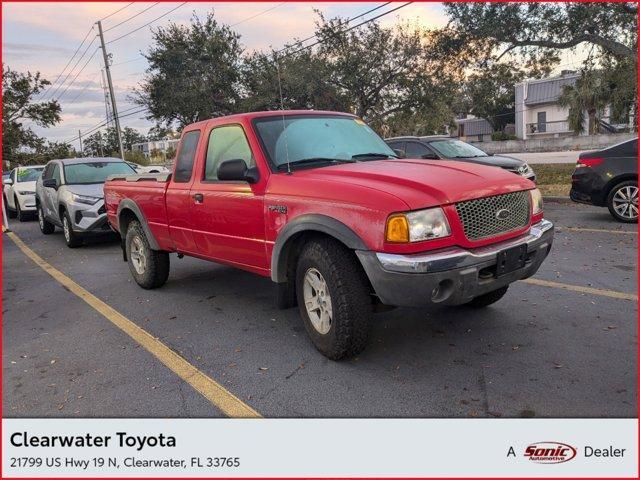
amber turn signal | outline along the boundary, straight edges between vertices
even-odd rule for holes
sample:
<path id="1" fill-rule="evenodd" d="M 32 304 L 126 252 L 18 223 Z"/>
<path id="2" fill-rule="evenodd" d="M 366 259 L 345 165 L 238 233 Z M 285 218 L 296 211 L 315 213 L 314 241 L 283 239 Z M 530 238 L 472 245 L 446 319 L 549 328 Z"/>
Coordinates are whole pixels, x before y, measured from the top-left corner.
<path id="1" fill-rule="evenodd" d="M 397 243 L 408 243 L 410 239 L 409 232 L 409 225 L 405 215 L 396 215 L 388 218 L 386 229 L 386 241 Z"/>

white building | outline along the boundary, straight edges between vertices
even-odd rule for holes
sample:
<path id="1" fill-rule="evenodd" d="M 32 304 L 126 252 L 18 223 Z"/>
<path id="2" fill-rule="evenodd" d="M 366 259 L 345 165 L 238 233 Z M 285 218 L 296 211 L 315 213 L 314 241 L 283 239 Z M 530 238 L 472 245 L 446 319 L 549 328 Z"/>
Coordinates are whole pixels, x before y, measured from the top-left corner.
<path id="1" fill-rule="evenodd" d="M 530 80 L 515 85 L 515 133 L 517 138 L 524 139 L 566 136 L 575 134 L 570 128 L 568 120 L 569 112 L 567 108 L 562 107 L 557 103 L 559 98 L 562 94 L 565 86 L 573 86 L 581 75 L 574 72 L 564 72 L 560 76 L 542 79 Z M 588 134 L 588 117 L 585 113 L 585 124 L 582 135 Z"/>
<path id="2" fill-rule="evenodd" d="M 151 153 L 155 150 L 166 154 L 169 149 L 177 150 L 179 139 L 166 139 L 164 140 L 150 141 L 132 144 L 132 150 L 142 152 L 146 158 L 151 157 Z"/>

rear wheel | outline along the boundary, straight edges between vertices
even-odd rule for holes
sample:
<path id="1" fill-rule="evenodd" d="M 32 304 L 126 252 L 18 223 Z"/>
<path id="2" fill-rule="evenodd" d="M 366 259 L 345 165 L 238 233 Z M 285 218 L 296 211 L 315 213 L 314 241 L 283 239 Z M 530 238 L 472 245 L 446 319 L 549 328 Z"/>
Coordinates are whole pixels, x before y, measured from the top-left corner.
<path id="1" fill-rule="evenodd" d="M 125 244 L 129 268 L 132 275 L 137 284 L 143 288 L 148 289 L 152 289 L 160 287 L 167 281 L 170 268 L 169 254 L 167 252 L 152 250 L 143 228 L 138 221 L 132 221 L 129 225 L 126 233 Z"/>
<path id="2" fill-rule="evenodd" d="M 507 293 L 509 287 L 508 285 L 498 289 L 476 297 L 465 305 L 473 307 L 480 308 L 488 306 L 498 301 Z"/>
<path id="3" fill-rule="evenodd" d="M 73 231 L 72 227 L 72 223 L 70 218 L 68 212 L 64 211 L 62 222 L 63 224 L 63 231 L 66 244 L 70 248 L 76 248 L 83 243 L 82 239 L 78 234 Z"/>
<path id="4" fill-rule="evenodd" d="M 331 359 L 336 360 L 356 355 L 365 348 L 370 328 L 372 308 L 368 285 L 364 273 L 353 254 L 338 242 L 328 239 L 318 239 L 310 242 L 305 246 L 299 258 L 296 271 L 296 289 L 300 311 L 306 330 L 314 345 L 322 354 Z"/>
<path id="5" fill-rule="evenodd" d="M 53 233 L 55 230 L 55 225 L 45 219 L 43 210 L 40 204 L 37 204 L 36 209 L 37 207 L 37 214 L 39 226 L 42 233 L 46 235 Z"/>
<path id="6" fill-rule="evenodd" d="M 612 216 L 618 221 L 626 223 L 637 223 L 638 219 L 638 186 L 637 181 L 626 181 L 617 185 L 612 189 L 607 198 L 607 205 Z"/>

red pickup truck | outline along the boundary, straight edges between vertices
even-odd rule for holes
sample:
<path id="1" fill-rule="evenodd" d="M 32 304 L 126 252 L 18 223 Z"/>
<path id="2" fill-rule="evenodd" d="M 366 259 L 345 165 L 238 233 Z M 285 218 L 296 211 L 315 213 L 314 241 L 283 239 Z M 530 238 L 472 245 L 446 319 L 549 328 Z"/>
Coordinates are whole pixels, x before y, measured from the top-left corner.
<path id="1" fill-rule="evenodd" d="M 543 219 L 541 195 L 532 182 L 500 168 L 451 161 L 398 158 L 379 136 L 358 117 L 344 113 L 312 111 L 276 111 L 234 115 L 200 122 L 184 128 L 172 174 L 112 176 L 104 185 L 107 216 L 113 229 L 120 233 L 124 257 L 136 282 L 145 289 L 163 286 L 169 275 L 170 252 L 234 266 L 272 279 L 278 285 L 278 304 L 282 309 L 298 305 L 309 336 L 318 350 L 333 360 L 359 353 L 365 347 L 372 313 L 379 305 L 420 307 L 432 304 L 487 306 L 503 297 L 510 283 L 534 275 L 547 255 L 553 242 L 553 223 Z"/>

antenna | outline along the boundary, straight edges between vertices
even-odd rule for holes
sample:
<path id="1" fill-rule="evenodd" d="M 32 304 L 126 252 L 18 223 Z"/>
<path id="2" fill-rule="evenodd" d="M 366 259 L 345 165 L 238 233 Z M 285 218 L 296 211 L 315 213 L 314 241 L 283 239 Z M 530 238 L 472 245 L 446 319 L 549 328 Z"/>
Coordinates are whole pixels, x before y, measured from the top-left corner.
<path id="1" fill-rule="evenodd" d="M 288 145 L 288 139 L 286 129 L 285 117 L 284 112 L 284 102 L 282 92 L 281 78 L 279 61 L 276 52 L 274 52 L 274 58 L 276 65 L 278 81 L 279 92 L 280 102 L 280 107 L 282 112 L 282 124 L 285 143 L 285 149 L 287 165 L 287 174 L 291 175 L 290 163 Z"/>

